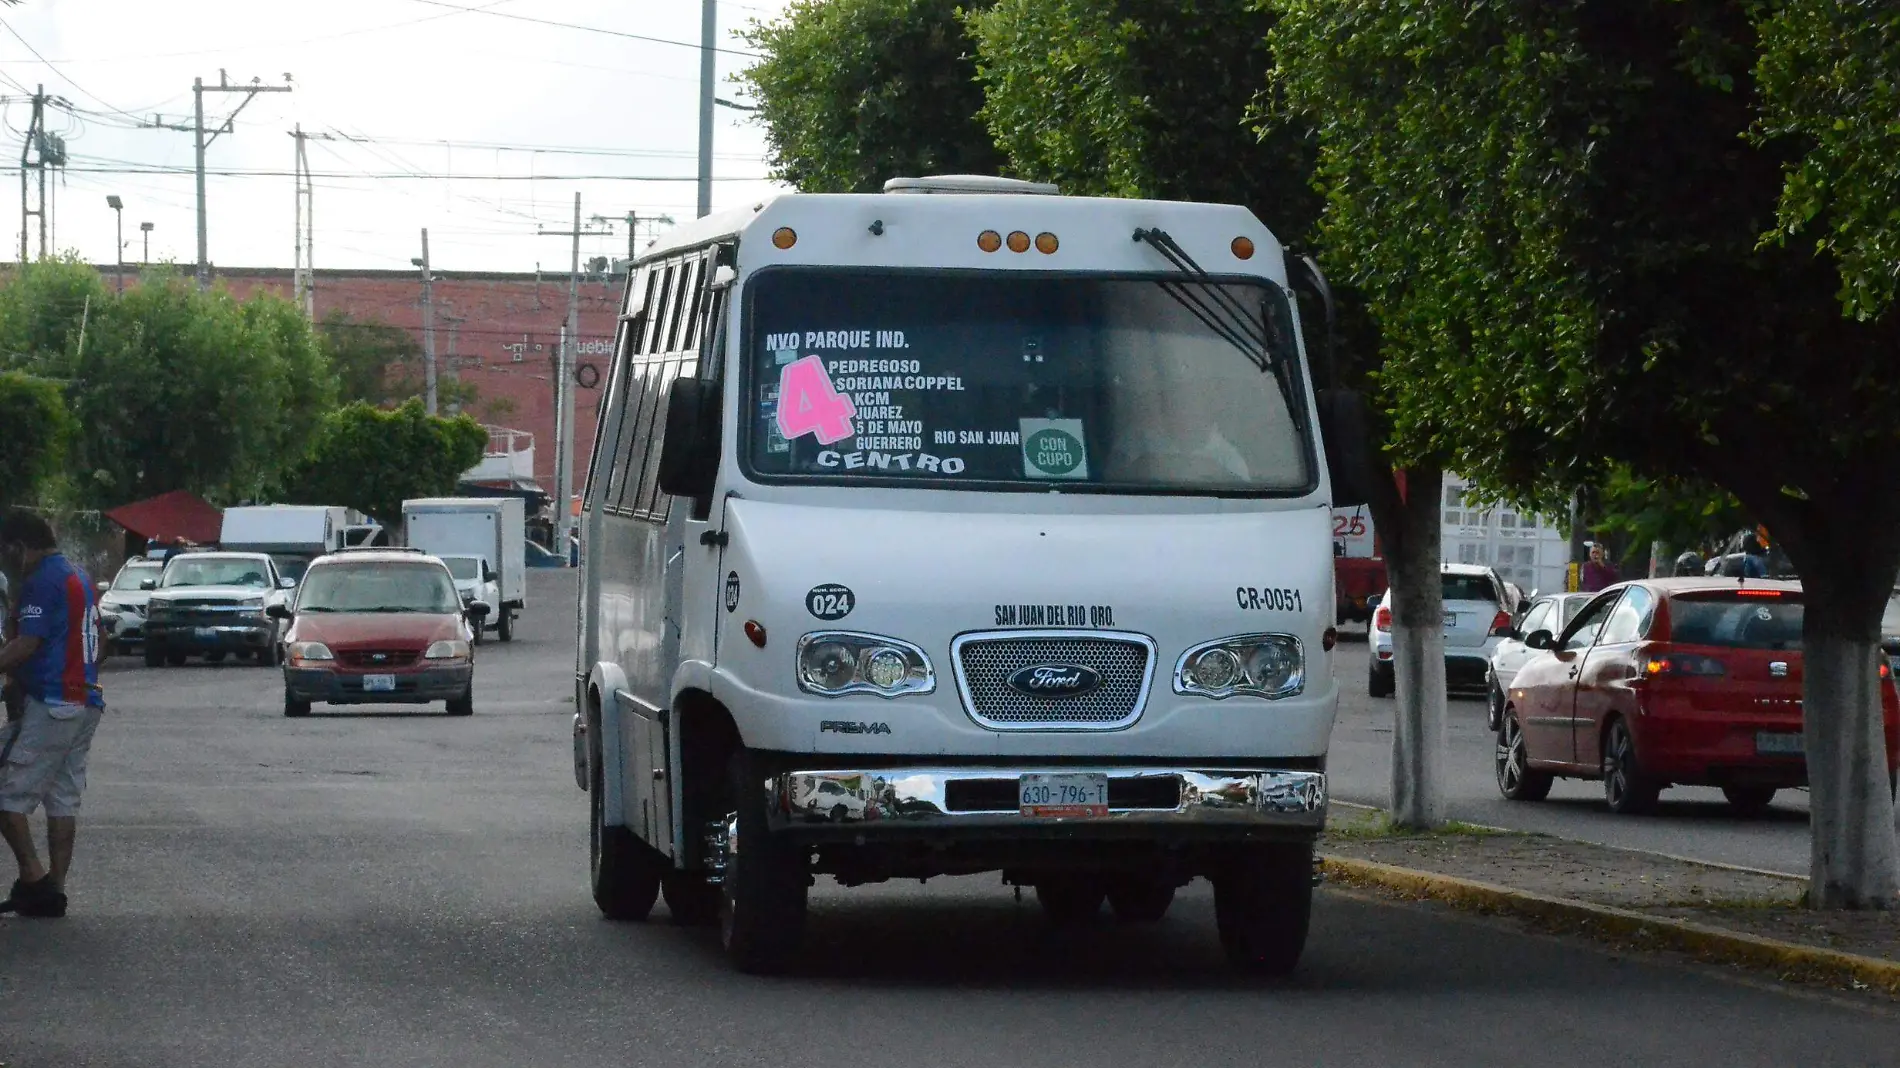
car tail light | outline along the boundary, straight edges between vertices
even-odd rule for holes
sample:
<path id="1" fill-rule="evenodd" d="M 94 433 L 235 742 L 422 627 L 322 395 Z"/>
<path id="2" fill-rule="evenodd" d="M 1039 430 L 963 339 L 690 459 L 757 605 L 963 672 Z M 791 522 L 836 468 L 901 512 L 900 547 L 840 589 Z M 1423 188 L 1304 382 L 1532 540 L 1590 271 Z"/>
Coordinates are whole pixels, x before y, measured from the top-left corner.
<path id="1" fill-rule="evenodd" d="M 1643 659 L 1642 668 L 1643 675 L 1650 678 L 1663 677 L 1718 677 L 1726 675 L 1726 668 L 1720 660 L 1711 657 L 1686 654 L 1649 655 Z"/>
<path id="2" fill-rule="evenodd" d="M 1381 607 L 1376 610 L 1374 618 L 1374 626 L 1380 630 L 1390 630 L 1392 626 L 1392 613 L 1389 607 Z"/>
<path id="3" fill-rule="evenodd" d="M 1491 630 L 1492 634 L 1508 633 L 1514 624 L 1509 612 L 1501 610 L 1496 613 L 1491 624 Z"/>
<path id="4" fill-rule="evenodd" d="M 1731 592 L 1737 597 L 1780 599 L 1783 595 L 1783 591 L 1770 589 L 1748 588 L 1739 588 Z"/>
<path id="5" fill-rule="evenodd" d="M 1886 680 L 1892 676 L 1891 661 L 1885 658 L 1882 658 L 1879 665 L 1879 677 Z"/>

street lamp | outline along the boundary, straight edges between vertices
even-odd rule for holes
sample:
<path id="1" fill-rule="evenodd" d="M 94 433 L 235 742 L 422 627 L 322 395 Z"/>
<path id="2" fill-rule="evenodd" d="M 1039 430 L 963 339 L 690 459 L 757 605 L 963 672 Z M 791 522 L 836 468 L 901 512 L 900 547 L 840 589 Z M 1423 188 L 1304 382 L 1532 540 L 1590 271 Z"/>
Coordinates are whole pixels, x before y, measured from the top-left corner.
<path id="1" fill-rule="evenodd" d="M 116 262 L 115 277 L 118 293 L 123 293 L 123 244 L 122 213 L 123 203 L 118 195 L 108 195 L 106 199 L 109 207 L 115 212 L 116 238 L 115 247 L 115 258 Z"/>
<path id="2" fill-rule="evenodd" d="M 140 222 L 140 229 L 143 234 L 143 249 L 141 261 L 142 265 L 149 265 L 149 244 L 150 234 L 154 228 L 154 224 L 148 221 Z"/>

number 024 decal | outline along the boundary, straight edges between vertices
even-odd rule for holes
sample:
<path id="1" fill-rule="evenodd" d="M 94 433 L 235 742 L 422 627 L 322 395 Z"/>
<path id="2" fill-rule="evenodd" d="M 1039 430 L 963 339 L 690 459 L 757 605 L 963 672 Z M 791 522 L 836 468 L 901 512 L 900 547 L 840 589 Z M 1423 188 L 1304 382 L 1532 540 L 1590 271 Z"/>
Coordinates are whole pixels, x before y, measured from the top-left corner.
<path id="1" fill-rule="evenodd" d="M 811 615 L 819 619 L 828 621 L 840 619 L 849 614 L 855 606 L 855 596 L 849 588 L 838 584 L 825 584 L 813 588 L 806 596 L 806 606 Z"/>

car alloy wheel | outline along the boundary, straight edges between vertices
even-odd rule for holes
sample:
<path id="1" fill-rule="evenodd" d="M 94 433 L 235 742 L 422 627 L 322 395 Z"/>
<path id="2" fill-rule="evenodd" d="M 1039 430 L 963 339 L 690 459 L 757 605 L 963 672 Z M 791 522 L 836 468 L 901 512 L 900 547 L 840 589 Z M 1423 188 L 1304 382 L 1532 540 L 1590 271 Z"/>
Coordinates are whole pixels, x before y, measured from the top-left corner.
<path id="1" fill-rule="evenodd" d="M 1527 749 L 1521 727 L 1515 711 L 1507 709 L 1503 712 L 1495 746 L 1494 767 L 1497 784 L 1501 795 L 1508 800 L 1537 801 L 1547 796 L 1553 781 L 1553 775 L 1529 767 Z"/>
<path id="2" fill-rule="evenodd" d="M 1611 811 L 1620 814 L 1647 813 L 1655 807 L 1661 787 L 1641 769 L 1632 735 L 1626 723 L 1619 719 L 1612 723 L 1606 735 L 1603 753 L 1603 777 L 1605 800 Z"/>

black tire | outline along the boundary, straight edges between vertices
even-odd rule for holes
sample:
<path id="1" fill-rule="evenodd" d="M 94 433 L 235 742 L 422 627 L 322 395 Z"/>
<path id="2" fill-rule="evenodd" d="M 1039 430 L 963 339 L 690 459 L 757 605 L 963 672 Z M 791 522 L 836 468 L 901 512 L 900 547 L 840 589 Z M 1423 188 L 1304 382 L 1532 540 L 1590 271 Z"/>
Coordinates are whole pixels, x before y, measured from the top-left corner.
<path id="1" fill-rule="evenodd" d="M 1501 795 L 1511 801 L 1542 801 L 1549 795 L 1554 779 L 1554 774 L 1529 767 L 1527 750 L 1516 711 L 1508 708 L 1503 712 L 1494 750 L 1494 777 Z"/>
<path id="2" fill-rule="evenodd" d="M 1173 885 L 1135 878 L 1113 881 L 1107 888 L 1107 899 L 1118 921 L 1133 923 L 1150 923 L 1159 921 L 1165 916 L 1175 896 L 1176 889 Z"/>
<path id="3" fill-rule="evenodd" d="M 1645 814 L 1654 811 L 1662 786 L 1643 770 L 1628 725 L 1620 718 L 1612 721 L 1605 735 L 1603 747 L 1603 783 L 1606 804 L 1612 812 L 1622 815 Z"/>
<path id="4" fill-rule="evenodd" d="M 1064 873 L 1041 878 L 1036 885 L 1036 896 L 1046 916 L 1053 922 L 1059 924 L 1072 924 L 1091 920 L 1099 914 L 1107 893 L 1104 881 L 1098 877 L 1086 874 Z"/>
<path id="5" fill-rule="evenodd" d="M 1495 733 L 1501 729 L 1505 702 L 1505 696 L 1495 677 L 1487 673 L 1488 708 L 1487 713 L 1487 729 Z"/>
<path id="6" fill-rule="evenodd" d="M 503 607 L 500 612 L 497 628 L 498 637 L 504 642 L 512 642 L 514 634 L 513 617 L 513 610 Z"/>
<path id="7" fill-rule="evenodd" d="M 1261 975 L 1283 975 L 1293 971 L 1303 951 L 1310 922 L 1312 894 L 1312 845 L 1295 843 L 1276 843 L 1238 848 L 1213 878 L 1216 920 L 1222 946 L 1231 966 Z"/>
<path id="8" fill-rule="evenodd" d="M 204 659 L 207 664 L 215 664 L 222 663 L 226 658 L 227 654 L 223 651 L 212 651 L 204 654 Z"/>
<path id="9" fill-rule="evenodd" d="M 841 823 L 845 822 L 849 815 L 849 810 L 847 806 L 841 803 L 834 806 L 830 813 L 830 821 L 834 823 Z"/>
<path id="10" fill-rule="evenodd" d="M 669 866 L 664 857 L 641 841 L 626 826 L 607 826 L 604 821 L 604 773 L 597 722 L 590 732 L 589 814 L 590 888 L 597 906 L 607 919 L 619 921 L 642 921 L 647 918 L 658 896 L 662 877 Z"/>
<path id="11" fill-rule="evenodd" d="M 312 706 L 312 702 L 299 699 L 286 688 L 284 703 L 284 716 L 291 718 L 296 718 L 309 716 Z"/>
<path id="12" fill-rule="evenodd" d="M 706 883 L 703 873 L 669 869 L 661 881 L 661 891 L 675 924 L 693 927 L 709 927 L 718 925 L 720 921 L 722 897 L 720 887 Z"/>
<path id="13" fill-rule="evenodd" d="M 802 848 L 766 831 L 767 802 L 762 775 L 748 751 L 734 753 L 728 767 L 728 797 L 733 801 L 736 832 L 730 837 L 721 886 L 721 941 L 729 959 L 740 971 L 763 975 L 784 970 L 803 943 L 809 876 L 808 854 Z"/>
<path id="14" fill-rule="evenodd" d="M 167 664 L 174 667 L 182 666 L 187 662 L 188 654 L 181 652 L 173 652 L 167 654 L 165 659 Z"/>
<path id="15" fill-rule="evenodd" d="M 1368 695 L 1377 698 L 1391 698 L 1395 692 L 1395 679 L 1394 668 L 1390 662 L 1381 663 L 1376 658 L 1376 649 L 1368 669 Z"/>
<path id="16" fill-rule="evenodd" d="M 1777 792 L 1777 788 L 1760 786 L 1723 786 L 1722 791 L 1729 805 L 1739 814 L 1747 816 L 1758 816 L 1767 810 Z"/>
<path id="17" fill-rule="evenodd" d="M 162 648 L 154 646 L 149 641 L 143 651 L 143 661 L 145 666 L 149 668 L 156 668 L 162 666 L 165 662 L 166 658 Z"/>
<path id="18" fill-rule="evenodd" d="M 474 710 L 472 688 L 472 681 L 470 685 L 461 697 L 449 700 L 446 704 L 446 713 L 451 716 L 471 716 Z"/>

